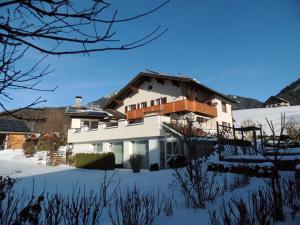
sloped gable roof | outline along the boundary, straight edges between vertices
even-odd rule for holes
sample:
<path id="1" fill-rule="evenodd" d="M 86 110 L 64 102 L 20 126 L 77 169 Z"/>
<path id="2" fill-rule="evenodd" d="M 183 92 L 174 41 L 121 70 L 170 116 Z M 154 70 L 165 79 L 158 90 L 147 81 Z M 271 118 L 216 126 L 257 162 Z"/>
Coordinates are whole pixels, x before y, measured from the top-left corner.
<path id="1" fill-rule="evenodd" d="M 182 76 L 174 76 L 156 73 L 145 72 L 141 72 L 136 76 L 125 86 L 109 101 L 103 106 L 104 109 L 109 107 L 113 102 L 126 94 L 130 88 L 135 86 L 135 85 L 140 84 L 145 81 L 143 80 L 152 79 L 150 78 L 158 79 L 169 80 L 173 82 L 178 82 L 187 84 L 195 87 L 200 89 L 204 89 L 208 91 L 217 96 L 219 96 L 228 101 L 232 103 L 236 103 L 236 102 L 227 96 L 208 87 L 200 83 L 196 80 L 188 77 Z"/>
<path id="2" fill-rule="evenodd" d="M 32 132 L 30 130 L 24 121 L 18 120 L 8 120 L 0 119 L 0 132 L 5 133 L 15 133 L 13 132 L 22 133 L 28 133 Z"/>
<path id="3" fill-rule="evenodd" d="M 290 102 L 282 98 L 276 96 L 272 96 L 268 98 L 264 104 L 272 104 L 282 102 L 288 103 Z"/>

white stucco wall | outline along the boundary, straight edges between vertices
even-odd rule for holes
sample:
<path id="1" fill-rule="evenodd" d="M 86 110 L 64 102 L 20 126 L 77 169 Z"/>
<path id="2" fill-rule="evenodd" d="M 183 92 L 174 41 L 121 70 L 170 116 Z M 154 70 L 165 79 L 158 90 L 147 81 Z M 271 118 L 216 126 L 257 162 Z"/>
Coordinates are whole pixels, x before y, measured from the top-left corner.
<path id="1" fill-rule="evenodd" d="M 81 124 L 81 119 L 76 118 L 72 118 L 71 121 L 71 128 L 75 128 L 73 129 L 77 128 L 80 128 Z"/>
<path id="2" fill-rule="evenodd" d="M 125 113 L 125 106 L 130 106 L 128 105 L 144 102 L 145 102 L 146 100 L 148 108 L 150 105 L 150 101 L 153 100 L 164 97 L 167 97 L 167 102 L 171 102 L 184 99 L 182 95 L 182 93 L 181 86 L 178 87 L 173 85 L 171 81 L 166 80 L 165 79 L 164 84 L 159 83 L 154 79 L 152 78 L 150 82 L 144 82 L 139 88 L 138 93 L 132 95 L 127 98 L 123 101 L 123 105 L 116 109 L 119 111 L 123 113 Z M 150 84 L 152 87 L 151 91 L 148 88 Z"/>
<path id="3" fill-rule="evenodd" d="M 68 131 L 68 143 L 81 143 L 105 141 L 110 140 L 110 141 L 117 140 L 125 140 L 135 138 L 141 138 L 148 137 L 148 138 L 161 136 L 165 135 L 161 125 L 164 121 L 169 123 L 170 118 L 165 116 L 155 115 L 149 115 L 144 118 L 144 123 L 138 124 L 130 125 L 125 121 L 119 121 L 119 126 L 117 127 L 106 128 L 105 124 L 99 125 L 98 130 L 94 130 L 82 129 L 82 131 L 77 133 L 73 128 Z"/>
<path id="4" fill-rule="evenodd" d="M 233 125 L 232 112 L 232 105 L 227 103 L 226 104 L 226 106 L 227 112 L 223 112 L 222 109 L 222 99 L 218 98 L 216 98 L 212 100 L 213 101 L 211 102 L 216 104 L 217 112 L 217 118 L 213 119 L 210 121 L 212 129 L 216 129 L 216 122 L 219 122 L 217 123 L 222 124 L 222 122 L 230 123 L 231 127 Z M 225 102 L 227 101 L 223 101 Z"/>

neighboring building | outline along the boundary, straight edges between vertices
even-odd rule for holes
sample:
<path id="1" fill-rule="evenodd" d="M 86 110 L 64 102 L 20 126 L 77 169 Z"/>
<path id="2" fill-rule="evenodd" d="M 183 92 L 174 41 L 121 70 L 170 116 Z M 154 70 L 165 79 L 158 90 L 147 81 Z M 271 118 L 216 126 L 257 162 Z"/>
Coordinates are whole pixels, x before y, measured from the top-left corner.
<path id="1" fill-rule="evenodd" d="M 290 102 L 282 98 L 280 98 L 275 96 L 271 96 L 271 97 L 267 99 L 267 100 L 264 104 L 266 108 L 275 107 L 277 107 L 290 106 Z"/>
<path id="2" fill-rule="evenodd" d="M 270 121 L 272 121 L 272 123 L 275 129 L 276 135 L 278 135 L 280 131 L 281 125 L 281 116 L 285 114 L 285 122 L 288 123 L 292 122 L 293 123 L 300 123 L 300 106 L 289 106 L 287 107 L 277 107 L 263 108 L 259 108 L 240 110 L 233 110 L 233 118 L 235 122 L 233 123 L 237 126 L 245 126 L 251 124 L 251 125 L 255 124 L 256 126 L 258 125 L 262 125 L 263 131 L 268 135 L 272 135 L 272 133 L 266 120 L 266 118 Z"/>
<path id="3" fill-rule="evenodd" d="M 25 141 L 25 135 L 31 133 L 31 132 L 24 121 L 16 120 L 6 120 L 0 119 L 0 150 L 7 149 L 21 149 L 23 148 L 23 144 Z"/>
<path id="4" fill-rule="evenodd" d="M 187 116 L 197 122 L 207 134 L 216 132 L 216 122 L 226 125 L 232 125 L 232 116 L 231 109 L 233 101 L 226 96 L 209 88 L 190 78 L 142 72 L 135 77 L 124 87 L 109 101 L 104 105 L 103 110 L 97 109 L 89 109 L 80 105 L 80 98 L 77 97 L 75 106 L 67 109 L 66 114 L 72 118 L 71 127 L 68 133 L 68 142 L 74 153 L 83 152 L 102 152 L 113 151 L 116 156 L 116 164 L 120 164 L 125 167 L 129 167 L 128 162 L 130 155 L 136 153 L 143 155 L 143 167 L 147 168 L 151 163 L 158 163 L 162 168 L 166 166 L 166 163 L 169 157 L 175 154 L 180 154 L 184 148 L 182 142 L 176 136 L 174 131 L 170 125 L 181 120 Z"/>

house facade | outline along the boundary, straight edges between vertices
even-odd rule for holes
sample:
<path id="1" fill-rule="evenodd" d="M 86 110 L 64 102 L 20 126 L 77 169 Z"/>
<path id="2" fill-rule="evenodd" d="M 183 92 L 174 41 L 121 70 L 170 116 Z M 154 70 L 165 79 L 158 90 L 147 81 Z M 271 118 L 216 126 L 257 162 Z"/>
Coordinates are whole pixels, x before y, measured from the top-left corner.
<path id="1" fill-rule="evenodd" d="M 264 104 L 266 108 L 277 107 L 285 107 L 290 106 L 290 102 L 282 98 L 281 98 L 274 96 L 270 96 L 272 97 L 268 98 Z"/>
<path id="2" fill-rule="evenodd" d="M 25 137 L 26 135 L 31 133 L 30 129 L 28 127 L 25 123 L 24 121 L 16 120 L 11 120 L 1 119 L 0 122 L 0 150 L 9 149 L 21 149 L 23 148 L 23 144 L 25 141 Z"/>
<path id="3" fill-rule="evenodd" d="M 78 105 L 70 109 L 65 113 L 72 118 L 71 128 L 68 132 L 68 144 L 75 154 L 81 152 L 106 152 L 111 151 L 115 153 L 116 159 L 116 164 L 126 167 L 130 167 L 128 161 L 131 154 L 139 154 L 143 155 L 143 161 L 142 166 L 145 168 L 154 163 L 158 163 L 162 169 L 166 167 L 166 163 L 169 157 L 176 154 L 181 154 L 184 150 L 183 144 L 172 124 L 176 124 L 183 121 L 187 118 L 195 122 L 195 125 L 201 127 L 205 134 L 212 134 L 216 132 L 216 126 L 217 122 L 226 125 L 232 125 L 232 118 L 231 107 L 233 102 L 228 97 L 205 86 L 193 79 L 185 77 L 172 76 L 154 73 L 140 73 L 135 77 L 112 98 L 104 105 L 103 109 L 84 109 Z"/>

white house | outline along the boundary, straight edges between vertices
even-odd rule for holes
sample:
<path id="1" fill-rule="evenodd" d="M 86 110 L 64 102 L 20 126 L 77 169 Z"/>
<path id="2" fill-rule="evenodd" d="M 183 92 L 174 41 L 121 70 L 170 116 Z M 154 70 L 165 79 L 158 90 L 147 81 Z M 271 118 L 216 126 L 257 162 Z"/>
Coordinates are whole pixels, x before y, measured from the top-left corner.
<path id="1" fill-rule="evenodd" d="M 186 116 L 192 117 L 206 133 L 211 133 L 215 132 L 217 122 L 226 125 L 232 125 L 232 100 L 226 96 L 201 84 L 196 80 L 186 77 L 173 76 L 154 73 L 142 72 L 135 77 L 113 97 L 110 101 L 106 103 L 102 110 L 97 109 L 91 110 L 84 107 L 80 106 L 80 98 L 77 98 L 77 105 L 66 110 L 66 114 L 72 118 L 71 127 L 68 132 L 68 142 L 74 153 L 83 152 L 101 152 L 114 151 L 116 158 L 116 163 L 129 168 L 128 161 L 131 154 L 138 153 L 143 155 L 143 167 L 147 168 L 150 164 L 157 163 L 163 168 L 166 166 L 167 159 L 172 155 L 182 153 L 184 148 L 182 142 L 173 133 L 171 124 L 181 119 Z"/>

